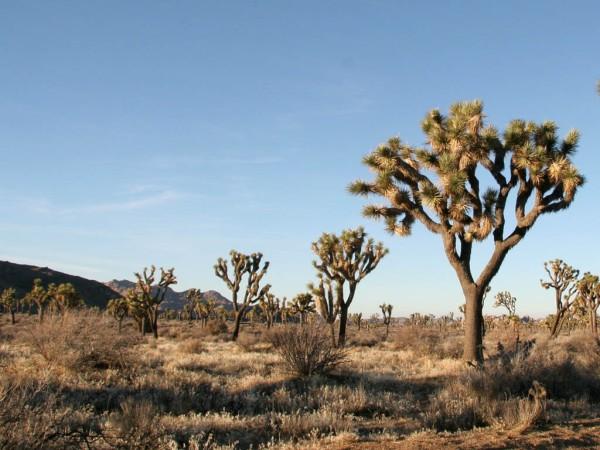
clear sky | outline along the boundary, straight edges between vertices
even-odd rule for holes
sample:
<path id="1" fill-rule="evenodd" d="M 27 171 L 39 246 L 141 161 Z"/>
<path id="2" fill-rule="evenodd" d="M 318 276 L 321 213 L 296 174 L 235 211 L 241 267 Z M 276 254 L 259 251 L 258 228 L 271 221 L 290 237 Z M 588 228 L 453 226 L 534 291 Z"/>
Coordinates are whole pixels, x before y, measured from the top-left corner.
<path id="1" fill-rule="evenodd" d="M 568 211 L 542 218 L 522 243 L 512 251 L 492 284 L 493 292 L 509 289 L 518 299 L 518 312 L 538 316 L 552 311 L 552 295 L 538 286 L 545 260 L 561 257 L 580 269 L 599 273 L 600 101 L 595 85 L 600 76 L 600 3 L 593 1 L 416 2 L 384 1 L 32 1 L 0 2 L 0 259 L 46 266 L 103 281 L 115 278 L 132 278 L 132 272 L 151 264 L 176 267 L 180 288 L 227 289 L 211 270 L 215 260 L 233 248 L 247 252 L 262 251 L 272 264 L 267 278 L 276 294 L 292 296 L 314 278 L 310 245 L 323 231 L 335 232 L 360 225 L 390 248 L 390 253 L 359 288 L 353 309 L 371 314 L 381 302 L 393 303 L 395 316 L 417 311 L 438 314 L 454 311 L 463 301 L 457 280 L 445 258 L 439 238 L 416 225 L 408 239 L 386 235 L 381 224 L 360 217 L 364 201 L 345 193 L 349 182 L 368 175 L 360 157 L 393 134 L 416 146 L 424 142 L 419 124 L 426 111 L 437 106 L 445 110 L 453 101 L 483 99 L 488 120 L 502 130 L 510 119 L 555 120 L 563 132 L 577 127 L 583 135 L 575 161 L 589 180 Z M 478 262 L 490 251 L 486 245 L 477 247 Z"/>

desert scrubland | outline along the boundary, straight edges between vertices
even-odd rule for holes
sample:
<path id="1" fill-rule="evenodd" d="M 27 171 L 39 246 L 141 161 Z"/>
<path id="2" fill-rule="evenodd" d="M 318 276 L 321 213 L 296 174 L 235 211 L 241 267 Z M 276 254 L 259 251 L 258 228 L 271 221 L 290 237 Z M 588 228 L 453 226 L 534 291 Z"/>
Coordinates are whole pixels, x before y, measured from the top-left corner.
<path id="1" fill-rule="evenodd" d="M 462 362 L 462 322 L 434 320 L 423 323 L 414 317 L 400 324 L 393 320 L 387 337 L 384 323 L 372 320 L 350 325 L 345 348 L 334 347 L 327 327 L 314 315 L 304 323 L 275 323 L 269 331 L 263 323 L 243 323 L 238 341 L 232 342 L 226 324 L 220 321 L 163 320 L 158 339 L 140 336 L 133 321 L 125 319 L 120 333 L 117 322 L 106 313 L 90 310 L 76 310 L 49 316 L 40 324 L 35 316 L 17 314 L 14 326 L 6 315 L 0 320 L 0 448 L 211 448 L 550 448 L 593 448 L 600 445 L 600 350 L 595 340 L 585 328 L 565 329 L 556 339 L 550 339 L 547 327 L 540 322 L 513 324 L 500 320 L 485 332 L 484 367 L 471 367 Z"/>

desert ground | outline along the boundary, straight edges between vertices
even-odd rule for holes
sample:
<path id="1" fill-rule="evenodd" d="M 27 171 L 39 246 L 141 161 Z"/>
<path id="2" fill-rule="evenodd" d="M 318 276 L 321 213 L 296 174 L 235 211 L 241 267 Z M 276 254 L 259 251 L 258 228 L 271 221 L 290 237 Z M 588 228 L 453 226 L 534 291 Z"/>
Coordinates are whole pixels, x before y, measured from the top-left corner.
<path id="1" fill-rule="evenodd" d="M 274 335 L 302 342 L 302 332 L 322 338 L 317 345 L 328 346 L 328 332 L 316 318 L 305 323 L 274 324 L 270 331 L 262 324 L 245 324 L 237 342 L 232 342 L 222 322 L 210 321 L 204 328 L 199 321 L 161 320 L 158 339 L 140 336 L 133 322 L 126 321 L 120 334 L 115 320 L 104 312 L 84 310 L 47 318 L 40 324 L 35 316 L 19 315 L 13 326 L 4 314 L 0 319 L 0 448 L 71 448 L 174 449 L 325 448 L 329 449 L 474 448 L 595 448 L 600 447 L 600 349 L 585 329 L 568 330 L 550 341 L 547 330 L 537 323 L 496 327 L 485 332 L 485 362 L 482 368 L 467 367 L 462 360 L 462 334 L 460 323 L 419 325 L 393 323 L 386 340 L 383 324 L 350 325 L 348 342 L 344 350 L 328 349 L 336 354 L 332 365 L 303 377 L 284 356 Z"/>

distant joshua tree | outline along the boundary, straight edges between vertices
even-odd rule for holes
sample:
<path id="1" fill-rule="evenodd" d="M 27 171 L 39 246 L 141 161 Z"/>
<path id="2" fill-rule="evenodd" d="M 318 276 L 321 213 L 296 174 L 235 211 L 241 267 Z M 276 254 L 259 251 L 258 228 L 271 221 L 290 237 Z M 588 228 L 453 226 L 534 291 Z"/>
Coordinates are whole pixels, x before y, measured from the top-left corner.
<path id="1" fill-rule="evenodd" d="M 321 274 L 319 277 L 319 284 L 315 285 L 311 283 L 307 287 L 315 300 L 316 310 L 329 326 L 330 328 L 333 345 L 336 346 L 335 327 L 335 322 L 340 309 L 340 304 L 333 292 L 331 279 L 324 278 Z"/>
<path id="2" fill-rule="evenodd" d="M 320 276 L 332 283 L 335 296 L 335 303 L 339 305 L 340 315 L 340 321 L 338 339 L 338 345 L 342 347 L 345 343 L 349 307 L 355 296 L 357 285 L 371 272 L 377 267 L 380 261 L 388 252 L 381 242 L 376 244 L 372 239 L 367 239 L 367 233 L 360 227 L 354 230 L 344 230 L 339 237 L 334 234 L 324 233 L 317 242 L 312 243 L 312 250 L 320 260 L 312 262 L 314 266 L 318 271 Z M 347 296 L 344 291 L 346 282 L 348 287 Z"/>
<path id="3" fill-rule="evenodd" d="M 280 302 L 279 298 L 276 298 L 272 293 L 268 292 L 259 302 L 259 306 L 265 319 L 266 324 L 268 330 L 272 327 L 274 320 L 280 310 Z"/>
<path id="4" fill-rule="evenodd" d="M 362 324 L 362 313 L 356 313 L 350 315 L 351 322 L 356 326 L 359 331 L 361 330 Z"/>
<path id="5" fill-rule="evenodd" d="M 16 296 L 16 290 L 13 288 L 5 288 L 0 295 L 0 304 L 4 309 L 8 313 L 11 315 L 11 322 L 13 325 L 16 323 L 15 319 L 15 315 L 17 308 L 18 304 L 18 300 Z"/>
<path id="6" fill-rule="evenodd" d="M 502 292 L 498 292 L 495 297 L 494 307 L 504 307 L 507 311 L 509 317 L 514 317 L 516 312 L 516 303 L 517 299 L 508 291 L 504 291 Z"/>
<path id="7" fill-rule="evenodd" d="M 84 305 L 84 301 L 71 283 L 62 283 L 57 285 L 53 284 L 48 285 L 47 294 L 50 300 L 49 304 L 52 311 L 57 314 L 63 316 L 67 310 L 79 307 Z"/>
<path id="8" fill-rule="evenodd" d="M 121 333 L 122 327 L 122 323 L 124 319 L 128 314 L 129 309 L 127 299 L 120 297 L 122 298 L 110 299 L 107 305 L 107 310 L 110 315 L 117 320 L 118 324 L 118 332 Z"/>
<path id="9" fill-rule="evenodd" d="M 385 303 L 379 306 L 382 312 L 383 318 L 383 322 L 386 328 L 385 340 L 386 339 L 387 340 L 389 333 L 389 328 L 391 321 L 391 315 L 393 307 L 391 304 L 387 304 Z"/>
<path id="10" fill-rule="evenodd" d="M 158 339 L 158 320 L 160 305 L 163 301 L 170 286 L 176 284 L 177 280 L 174 274 L 174 268 L 166 270 L 160 267 L 160 279 L 156 280 L 156 267 L 152 265 L 149 270 L 145 267 L 142 273 L 134 273 L 137 280 L 134 292 L 128 298 L 132 304 L 133 309 L 137 311 L 137 315 L 142 315 L 142 332 L 146 333 L 145 324 L 149 325 L 155 339 Z"/>
<path id="11" fill-rule="evenodd" d="M 290 306 L 290 310 L 293 315 L 297 315 L 300 319 L 301 326 L 306 323 L 308 315 L 315 312 L 315 305 L 313 297 L 310 293 L 300 293 L 293 298 Z"/>
<path id="12" fill-rule="evenodd" d="M 225 282 L 232 293 L 232 304 L 235 315 L 234 320 L 234 327 L 232 335 L 232 341 L 237 340 L 241 322 L 248 310 L 259 302 L 268 293 L 271 286 L 268 284 L 261 288 L 260 284 L 269 267 L 269 262 L 264 262 L 261 269 L 262 253 L 254 253 L 250 255 L 246 255 L 231 249 L 230 257 L 233 274 L 230 276 L 228 272 L 228 261 L 220 257 L 214 267 L 216 276 L 220 278 Z M 246 288 L 241 299 L 238 296 L 244 277 L 246 278 Z"/>
<path id="13" fill-rule="evenodd" d="M 427 148 L 409 146 L 393 137 L 364 158 L 364 163 L 375 172 L 375 181 L 356 181 L 350 185 L 349 192 L 359 195 L 377 195 L 386 199 L 388 206 L 367 206 L 364 211 L 365 216 L 384 220 L 389 232 L 402 236 L 409 235 L 414 222 L 418 219 L 430 232 L 440 235 L 445 253 L 460 282 L 466 303 L 464 358 L 467 362 L 479 364 L 483 361 L 483 295 L 510 250 L 518 244 L 541 216 L 566 209 L 572 202 L 579 187 L 583 185 L 584 179 L 570 160 L 580 139 L 577 130 L 570 131 L 562 141 L 558 137 L 556 124 L 552 122 L 537 123 L 513 120 L 501 137 L 495 127 L 485 125 L 482 101 L 452 104 L 448 117 L 433 109 L 421 123 L 427 139 Z M 473 242 L 484 240 L 493 235 L 494 245 L 492 254 L 479 275 L 473 274 L 471 266 Z M 514 213 L 514 229 L 507 232 L 505 215 L 510 192 L 517 192 Z M 493 180 L 493 187 L 484 190 L 483 181 Z"/>
<path id="14" fill-rule="evenodd" d="M 555 295 L 556 312 L 550 327 L 551 338 L 555 338 L 560 332 L 563 323 L 575 301 L 577 290 L 577 284 L 580 272 L 579 270 L 575 269 L 560 259 L 556 259 L 544 263 L 544 268 L 548 275 L 549 281 L 539 280 L 544 289 L 554 289 Z"/>
<path id="15" fill-rule="evenodd" d="M 588 272 L 586 272 L 577 284 L 577 301 L 588 316 L 588 321 L 591 333 L 597 340 L 599 337 L 597 318 L 597 311 L 600 306 L 600 281 L 599 277 Z"/>
<path id="16" fill-rule="evenodd" d="M 50 302 L 50 298 L 47 290 L 43 285 L 41 279 L 38 278 L 34 280 L 34 284 L 32 290 L 26 294 L 25 301 L 31 305 L 35 305 L 38 315 L 38 319 L 40 323 L 44 320 L 44 316 L 46 308 Z"/>

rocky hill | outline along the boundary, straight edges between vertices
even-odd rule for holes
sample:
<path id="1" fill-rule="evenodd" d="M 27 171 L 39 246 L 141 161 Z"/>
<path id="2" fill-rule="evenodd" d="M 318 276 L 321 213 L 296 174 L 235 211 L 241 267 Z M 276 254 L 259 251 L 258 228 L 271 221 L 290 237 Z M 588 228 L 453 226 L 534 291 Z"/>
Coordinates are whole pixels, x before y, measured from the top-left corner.
<path id="1" fill-rule="evenodd" d="M 40 267 L 28 265 L 18 264 L 6 261 L 0 261 L 0 291 L 6 288 L 11 287 L 15 288 L 18 296 L 22 297 L 31 289 L 36 278 L 40 278 L 45 285 L 52 283 L 58 284 L 63 283 L 71 283 L 89 306 L 96 306 L 102 308 L 106 308 L 107 301 L 120 295 L 104 283 L 64 273 L 45 267 Z"/>
<path id="2" fill-rule="evenodd" d="M 186 301 L 186 295 L 189 290 L 179 292 L 172 289 L 168 288 L 164 303 L 160 306 L 164 309 L 182 309 Z M 214 300 L 218 308 L 221 305 L 227 309 L 232 309 L 231 301 L 215 290 L 202 291 L 203 298 L 207 300 Z M 112 280 L 104 284 L 113 290 L 122 294 L 135 287 L 135 283 L 129 280 Z"/>

